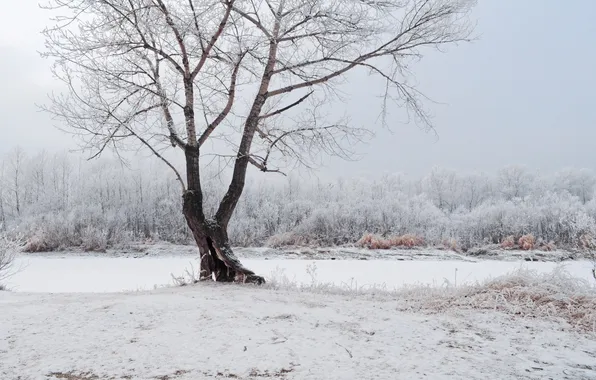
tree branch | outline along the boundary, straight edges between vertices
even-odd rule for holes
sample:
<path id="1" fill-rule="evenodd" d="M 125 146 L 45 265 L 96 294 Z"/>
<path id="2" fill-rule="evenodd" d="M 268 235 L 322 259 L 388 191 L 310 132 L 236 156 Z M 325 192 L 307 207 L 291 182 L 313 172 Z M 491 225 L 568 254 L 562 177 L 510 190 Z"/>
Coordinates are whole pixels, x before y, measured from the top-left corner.
<path id="1" fill-rule="evenodd" d="M 234 103 L 235 96 L 236 90 L 236 84 L 238 72 L 241 66 L 241 63 L 246 53 L 242 53 L 239 58 L 233 69 L 231 76 L 229 90 L 226 104 L 224 108 L 218 116 L 211 122 L 203 133 L 200 137 L 198 141 L 198 147 L 202 146 L 212 133 L 221 123 L 228 115 L 231 110 Z"/>
<path id="2" fill-rule="evenodd" d="M 179 46 L 182 57 L 182 61 L 184 72 L 185 77 L 191 76 L 189 59 L 184 39 L 182 35 L 176 26 L 170 14 L 168 9 L 162 0 L 155 0 L 158 4 L 164 15 L 167 24 L 173 32 L 175 36 L 177 42 Z"/>
<path id="3" fill-rule="evenodd" d="M 249 156 L 248 160 L 253 166 L 257 167 L 260 171 L 265 172 L 278 173 L 284 175 L 282 176 L 287 176 L 287 174 L 278 169 L 268 169 L 266 165 L 262 164 L 257 161 L 252 157 Z"/>
<path id="4" fill-rule="evenodd" d="M 237 13 L 257 27 L 268 39 L 271 39 L 272 37 L 271 33 L 264 27 L 262 23 L 257 20 L 243 11 L 237 8 L 238 7 L 232 7 L 233 11 Z"/>
<path id="5" fill-rule="evenodd" d="M 264 115 L 259 116 L 259 119 L 264 119 L 278 115 L 292 108 L 297 106 L 305 100 L 315 92 L 311 91 L 296 101 L 287 106 L 269 113 Z"/>
<path id="6" fill-rule="evenodd" d="M 204 65 L 211 51 L 217 42 L 219 38 L 222 34 L 228 21 L 235 0 L 224 0 L 224 4 L 226 4 L 226 10 L 224 15 L 220 23 L 216 32 L 212 37 L 206 47 L 202 49 L 202 53 L 201 58 L 199 62 L 191 74 L 191 78 L 195 78 Z"/>
<path id="7" fill-rule="evenodd" d="M 135 137 L 144 145 L 159 159 L 164 162 L 167 166 L 171 168 L 175 174 L 177 179 L 181 186 L 183 193 L 187 190 L 184 182 L 180 174 L 173 164 L 172 164 L 164 157 L 145 139 L 134 131 L 125 123 L 124 123 L 117 117 L 110 112 L 111 117 L 115 120 L 119 122 L 124 128 L 128 130 L 131 135 Z"/>

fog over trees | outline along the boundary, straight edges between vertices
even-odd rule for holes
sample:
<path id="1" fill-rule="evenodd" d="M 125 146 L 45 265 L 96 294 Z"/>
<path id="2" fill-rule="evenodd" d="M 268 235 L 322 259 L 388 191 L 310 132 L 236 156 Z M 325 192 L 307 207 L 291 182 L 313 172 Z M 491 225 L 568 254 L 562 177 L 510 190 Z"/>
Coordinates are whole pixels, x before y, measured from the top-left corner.
<path id="1" fill-rule="evenodd" d="M 508 237 L 532 234 L 539 240 L 565 248 L 585 247 L 596 234 L 596 174 L 590 169 L 566 169 L 553 174 L 540 174 L 522 166 L 509 166 L 495 173 L 461 173 L 438 167 L 423 177 L 417 178 L 398 173 L 366 178 L 342 178 L 328 181 L 291 176 L 273 183 L 265 179 L 249 180 L 229 226 L 229 237 L 233 246 L 251 246 L 295 244 L 304 245 L 355 244 L 366 232 L 386 236 L 412 234 L 424 238 L 425 244 L 441 246 L 446 243 L 460 249 L 502 242 Z M 147 241 L 164 241 L 191 245 L 192 236 L 181 213 L 182 200 L 175 177 L 158 161 L 144 160 L 145 164 L 126 168 L 117 160 L 105 158 L 93 161 L 65 153 L 41 152 L 29 155 L 17 147 L 0 161 L 0 228 L 9 234 L 27 239 L 32 250 L 50 250 L 73 247 L 89 250 L 102 250 L 110 246 L 119 247 Z M 216 211 L 227 177 L 214 171 L 204 176 L 204 206 L 208 213 Z"/>

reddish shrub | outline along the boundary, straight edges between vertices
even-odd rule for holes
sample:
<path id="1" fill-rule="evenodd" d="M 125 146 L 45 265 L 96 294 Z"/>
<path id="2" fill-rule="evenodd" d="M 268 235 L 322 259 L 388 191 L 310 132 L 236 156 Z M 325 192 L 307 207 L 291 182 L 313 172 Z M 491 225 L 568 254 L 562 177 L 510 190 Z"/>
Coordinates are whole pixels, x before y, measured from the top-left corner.
<path id="1" fill-rule="evenodd" d="M 514 248 L 515 244 L 515 240 L 514 236 L 508 236 L 502 240 L 500 246 L 505 249 L 510 249 Z"/>
<path id="2" fill-rule="evenodd" d="M 535 237 L 531 234 L 526 234 L 519 238 L 518 243 L 519 247 L 524 250 L 531 250 L 534 248 L 536 241 Z"/>
<path id="3" fill-rule="evenodd" d="M 405 234 L 398 238 L 399 239 L 398 241 L 402 243 L 396 246 L 402 246 L 410 248 L 414 247 L 423 246 L 424 244 L 424 239 L 413 234 Z"/>

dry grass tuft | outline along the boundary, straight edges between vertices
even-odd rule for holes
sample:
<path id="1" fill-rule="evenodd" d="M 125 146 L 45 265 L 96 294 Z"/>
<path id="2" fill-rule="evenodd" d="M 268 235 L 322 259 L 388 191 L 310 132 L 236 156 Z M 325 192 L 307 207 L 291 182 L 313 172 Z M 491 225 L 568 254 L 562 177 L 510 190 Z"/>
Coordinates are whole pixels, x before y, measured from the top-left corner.
<path id="1" fill-rule="evenodd" d="M 302 246 L 300 247 L 308 246 L 317 245 L 316 241 L 309 237 L 292 232 L 288 232 L 275 235 L 270 237 L 265 244 L 268 247 L 275 248 L 279 248 L 291 246 L 296 246 L 294 247 Z"/>
<path id="2" fill-rule="evenodd" d="M 594 237 L 589 234 L 584 234 L 580 236 L 579 241 L 580 248 L 587 250 L 596 249 L 596 242 L 594 238 Z"/>
<path id="3" fill-rule="evenodd" d="M 38 231 L 30 237 L 27 241 L 22 251 L 29 253 L 50 252 L 56 250 L 59 246 L 58 242 L 52 239 L 48 238 L 47 234 L 41 231 Z"/>
<path id="4" fill-rule="evenodd" d="M 456 252 L 461 252 L 461 250 L 458 244 L 456 239 L 452 238 L 448 239 L 444 239 L 442 242 L 442 245 L 445 249 L 450 250 Z"/>
<path id="5" fill-rule="evenodd" d="M 449 289 L 409 288 L 406 292 L 406 297 L 413 301 L 419 308 L 437 311 L 455 307 L 466 307 L 477 309 L 495 310 L 522 317 L 553 318 L 562 319 L 566 321 L 574 328 L 581 331 L 596 333 L 596 289 L 586 281 L 572 276 L 561 267 L 543 275 L 526 269 L 521 269 L 510 274 L 476 285 Z"/>
<path id="6" fill-rule="evenodd" d="M 272 273 L 265 287 L 271 289 L 292 289 L 316 293 L 337 294 L 348 296 L 372 296 L 379 300 L 384 297 L 403 300 L 403 310 L 422 311 L 437 313 L 450 309 L 464 308 L 471 309 L 494 310 L 525 318 L 530 317 L 537 318 L 565 320 L 576 330 L 596 334 L 596 287 L 592 284 L 571 275 L 562 266 L 555 268 L 552 272 L 542 274 L 525 269 L 521 269 L 500 277 L 478 284 L 455 287 L 451 285 L 437 287 L 416 285 L 395 289 L 388 289 L 385 284 L 359 284 L 354 281 L 337 285 L 330 283 L 322 283 L 318 281 L 316 263 L 306 269 L 311 278 L 311 282 L 299 284 L 287 277 L 282 269 Z M 594 277 L 596 281 L 596 271 Z"/>
<path id="7" fill-rule="evenodd" d="M 399 236 L 394 236 L 386 238 L 379 235 L 366 233 L 356 244 L 356 245 L 370 249 L 390 249 L 396 247 L 410 248 L 424 246 L 425 242 L 423 238 L 413 234 L 407 234 Z"/>
<path id="8" fill-rule="evenodd" d="M 173 373 L 174 374 L 158 376 L 154 377 L 155 380 L 173 380 L 176 378 L 186 374 L 190 371 L 178 370 Z"/>
<path id="9" fill-rule="evenodd" d="M 52 377 L 56 379 L 71 380 L 96 380 L 100 378 L 96 375 L 90 372 L 79 373 L 72 371 L 70 372 L 55 372 L 48 374 L 48 377 Z"/>
<path id="10" fill-rule="evenodd" d="M 552 251 L 556 251 L 557 248 L 555 243 L 552 241 L 551 241 L 547 243 L 543 243 L 538 246 L 538 249 L 544 251 L 550 252 Z"/>
<path id="11" fill-rule="evenodd" d="M 491 281 L 475 290 L 471 291 L 468 297 L 482 305 L 487 305 L 496 301 L 497 308 L 514 314 L 520 314 L 525 316 L 546 317 L 558 317 L 566 319 L 573 327 L 596 332 L 596 292 L 585 283 L 561 270 L 557 270 L 552 273 L 540 275 L 529 271 L 520 271 L 515 274 Z"/>
<path id="12" fill-rule="evenodd" d="M 356 244 L 356 245 L 370 249 L 388 249 L 392 247 L 388 239 L 386 239 L 379 235 L 371 234 L 365 234 Z"/>

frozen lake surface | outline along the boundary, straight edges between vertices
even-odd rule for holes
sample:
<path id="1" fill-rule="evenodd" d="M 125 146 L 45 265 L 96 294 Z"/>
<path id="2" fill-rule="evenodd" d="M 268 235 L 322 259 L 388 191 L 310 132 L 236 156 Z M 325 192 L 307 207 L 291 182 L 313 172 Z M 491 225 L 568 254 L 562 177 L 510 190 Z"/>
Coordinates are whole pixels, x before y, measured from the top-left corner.
<path id="1" fill-rule="evenodd" d="M 312 283 L 312 265 L 316 266 L 316 281 L 322 283 L 349 284 L 353 286 L 382 285 L 389 289 L 418 284 L 440 286 L 470 284 L 506 274 L 520 268 L 525 268 L 542 272 L 549 272 L 558 266 L 564 266 L 570 274 L 596 284 L 591 272 L 593 265 L 590 261 L 571 261 L 563 263 L 543 262 L 484 261 L 474 262 L 452 261 L 445 260 L 437 261 L 355 260 L 296 260 L 278 259 L 274 260 L 252 259 L 242 259 L 243 263 L 255 272 L 268 278 L 283 275 L 298 283 Z M 65 293 L 79 292 L 83 293 L 96 292 L 103 293 L 154 289 L 156 287 L 172 284 L 172 275 L 181 275 L 192 265 L 198 270 L 198 261 L 188 256 L 146 257 L 139 258 L 84 256 L 21 256 L 17 259 L 15 267 L 20 270 L 6 282 L 10 289 L 17 292 Z"/>

